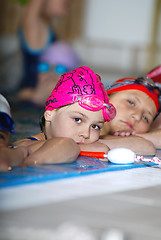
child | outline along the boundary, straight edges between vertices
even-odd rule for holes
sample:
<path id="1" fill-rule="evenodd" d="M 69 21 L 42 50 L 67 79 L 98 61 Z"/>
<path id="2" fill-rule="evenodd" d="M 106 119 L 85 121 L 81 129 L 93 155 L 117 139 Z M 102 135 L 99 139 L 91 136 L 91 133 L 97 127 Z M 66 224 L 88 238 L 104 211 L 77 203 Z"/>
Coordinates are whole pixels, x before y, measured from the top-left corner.
<path id="1" fill-rule="evenodd" d="M 14 131 L 14 127 L 15 125 L 13 120 L 11 116 L 10 107 L 8 102 L 0 93 L 0 171 L 6 171 L 12 166 L 20 165 L 26 156 L 27 157 L 29 154 L 29 152 L 28 148 L 24 147 L 16 148 L 15 149 L 9 148 L 10 138 L 10 133 L 11 135 Z"/>
<path id="2" fill-rule="evenodd" d="M 124 136 L 137 135 L 134 137 L 130 137 L 130 139 L 134 139 L 135 143 L 129 141 L 129 139 L 121 141 L 120 145 L 125 143 L 125 147 L 132 146 L 134 149 L 137 144 L 139 151 L 144 150 L 141 153 L 155 153 L 155 148 L 161 148 L 161 132 L 159 129 L 157 135 L 152 133 L 151 128 L 152 124 L 154 120 L 160 112 L 161 102 L 161 92 L 159 88 L 155 86 L 154 82 L 150 79 L 146 77 L 142 77 L 140 78 L 127 78 L 121 79 L 115 82 L 111 85 L 107 91 L 110 97 L 110 102 L 116 107 L 117 113 L 115 118 L 107 125 L 105 122 L 101 135 L 107 136 L 102 138 L 108 138 L 108 134 L 118 136 Z M 113 138 L 113 144 L 117 144 L 117 141 L 121 139 Z M 141 139 L 136 136 L 144 137 Z M 151 133 L 151 137 L 147 136 Z M 140 144 L 142 139 L 142 141 L 144 143 Z M 111 143 L 109 145 L 112 149 Z M 135 149 L 136 153 L 138 150 Z M 148 142 L 146 140 L 147 138 Z M 138 142 L 135 141 L 138 140 Z"/>
<path id="3" fill-rule="evenodd" d="M 23 99 L 30 94 L 30 90 L 36 87 L 37 83 L 37 67 L 40 57 L 44 52 L 57 38 L 55 33 L 53 30 L 53 19 L 54 19 L 66 16 L 67 14 L 72 0 L 29 0 L 25 7 L 23 16 L 22 17 L 21 25 L 18 34 L 22 50 L 23 62 L 23 74 L 21 82 L 21 89 L 19 93 L 19 98 Z"/>
<path id="4" fill-rule="evenodd" d="M 109 103 L 109 99 L 101 81 L 100 76 L 96 74 L 88 67 L 81 67 L 67 73 L 63 74 L 45 104 L 45 110 L 44 115 L 41 119 L 41 132 L 30 138 L 21 140 L 16 142 L 15 145 L 20 146 L 28 146 L 32 152 L 31 156 L 25 160 L 26 164 L 35 164 L 63 162 L 70 162 L 76 159 L 79 154 L 80 150 L 97 151 L 102 151 L 107 153 L 109 149 L 106 145 L 98 142 L 100 133 L 101 130 L 105 121 L 109 121 L 113 119 L 115 115 L 115 109 L 112 104 Z M 65 141 L 69 143 L 64 143 L 64 147 L 61 146 L 58 156 L 55 152 L 56 148 L 55 145 L 58 141 Z M 68 156 L 66 156 L 66 148 L 67 146 L 71 147 L 71 151 L 68 152 Z"/>

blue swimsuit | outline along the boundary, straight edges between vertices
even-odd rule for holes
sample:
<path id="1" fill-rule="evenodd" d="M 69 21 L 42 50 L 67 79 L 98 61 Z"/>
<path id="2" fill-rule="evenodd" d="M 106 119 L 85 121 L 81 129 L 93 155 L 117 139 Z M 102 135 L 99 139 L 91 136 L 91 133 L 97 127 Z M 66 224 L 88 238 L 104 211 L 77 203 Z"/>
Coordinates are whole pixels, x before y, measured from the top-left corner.
<path id="1" fill-rule="evenodd" d="M 39 140 L 33 137 L 29 137 L 26 139 L 35 140 L 33 141 L 37 141 Z"/>
<path id="2" fill-rule="evenodd" d="M 20 41 L 21 48 L 23 56 L 23 74 L 20 85 L 20 88 L 35 88 L 37 84 L 37 66 L 39 62 L 39 59 L 41 55 L 47 48 L 51 44 L 56 40 L 56 37 L 54 33 L 51 28 L 49 28 L 48 37 L 48 38 L 45 44 L 42 48 L 36 49 L 36 50 L 29 47 L 27 42 L 22 28 L 20 28 L 18 32 L 18 36 Z"/>

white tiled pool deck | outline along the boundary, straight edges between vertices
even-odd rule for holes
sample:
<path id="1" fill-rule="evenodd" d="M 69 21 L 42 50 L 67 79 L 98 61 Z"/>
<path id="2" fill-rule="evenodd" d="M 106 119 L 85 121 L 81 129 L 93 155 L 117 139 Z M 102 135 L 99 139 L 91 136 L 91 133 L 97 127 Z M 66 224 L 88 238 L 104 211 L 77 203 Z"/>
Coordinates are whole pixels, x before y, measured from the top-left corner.
<path id="1" fill-rule="evenodd" d="M 79 234 L 84 232 L 88 235 L 86 231 L 90 231 L 90 238 L 84 235 L 78 239 L 109 240 L 120 240 L 124 239 L 131 240 L 161 240 L 161 168 L 144 167 L 146 168 L 141 168 L 112 172 L 108 172 L 82 177 L 73 178 L 69 179 L 38 184 L 33 184 L 22 187 L 14 187 L 1 190 L 0 225 L 4 233 L 0 235 L 0 239 L 18 239 L 25 240 L 29 238 L 33 240 L 40 239 L 46 233 L 44 240 L 57 239 L 62 240 L 77 239 L 74 234 L 69 239 L 69 231 L 66 232 L 65 237 L 54 235 L 56 231 L 66 224 L 66 229 L 70 226 L 73 230 L 75 223 Z M 120 230 L 124 234 L 125 238 L 118 237 L 112 238 L 103 238 L 103 234 L 112 229 Z M 158 151 L 158 155 L 161 156 L 161 151 Z M 15 238 L 15 234 L 20 237 Z"/>

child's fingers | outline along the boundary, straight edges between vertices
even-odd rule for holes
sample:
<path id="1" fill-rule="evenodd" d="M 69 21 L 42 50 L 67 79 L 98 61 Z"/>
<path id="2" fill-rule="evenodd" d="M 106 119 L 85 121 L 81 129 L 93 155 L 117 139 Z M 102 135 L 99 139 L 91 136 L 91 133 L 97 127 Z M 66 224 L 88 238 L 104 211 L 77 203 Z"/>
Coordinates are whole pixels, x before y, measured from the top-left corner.
<path id="1" fill-rule="evenodd" d="M 7 172 L 9 169 L 10 171 L 8 161 L 1 159 L 0 162 L 0 172 Z"/>
<path id="2" fill-rule="evenodd" d="M 115 136 L 119 136 L 119 132 L 117 131 L 116 133 L 115 131 L 113 135 Z"/>
<path id="3" fill-rule="evenodd" d="M 134 131 L 130 134 L 135 135 L 136 135 L 136 132 Z"/>
<path id="4" fill-rule="evenodd" d="M 114 133 L 114 136 L 120 136 L 124 137 L 125 136 L 129 136 L 130 134 L 130 132 L 120 132 L 118 131 Z"/>
<path id="5" fill-rule="evenodd" d="M 29 166 L 34 166 L 39 165 L 39 164 L 36 158 L 33 158 L 35 157 L 31 155 L 26 158 L 25 159 L 23 163 L 23 165 L 24 167 Z"/>
<path id="6" fill-rule="evenodd" d="M 118 131 L 114 133 L 114 136 L 120 136 L 124 137 L 125 136 L 136 135 L 135 131 L 131 132 L 120 132 Z"/>

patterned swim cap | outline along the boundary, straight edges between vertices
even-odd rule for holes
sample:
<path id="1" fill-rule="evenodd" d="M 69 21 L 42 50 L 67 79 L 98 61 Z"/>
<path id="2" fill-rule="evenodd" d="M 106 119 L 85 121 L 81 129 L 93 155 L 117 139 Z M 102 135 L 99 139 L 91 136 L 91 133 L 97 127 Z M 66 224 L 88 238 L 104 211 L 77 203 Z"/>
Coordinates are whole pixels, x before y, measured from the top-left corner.
<path id="1" fill-rule="evenodd" d="M 113 105 L 109 102 L 109 98 L 105 90 L 102 82 L 100 76 L 94 73 L 89 67 L 83 66 L 62 75 L 56 86 L 49 97 L 46 101 L 45 106 L 45 110 L 51 110 L 59 108 L 59 107 L 78 102 L 79 105 L 84 108 L 91 111 L 98 111 L 101 109 L 103 110 L 103 114 L 105 121 L 109 121 L 113 119 L 116 115 L 116 111 Z"/>

